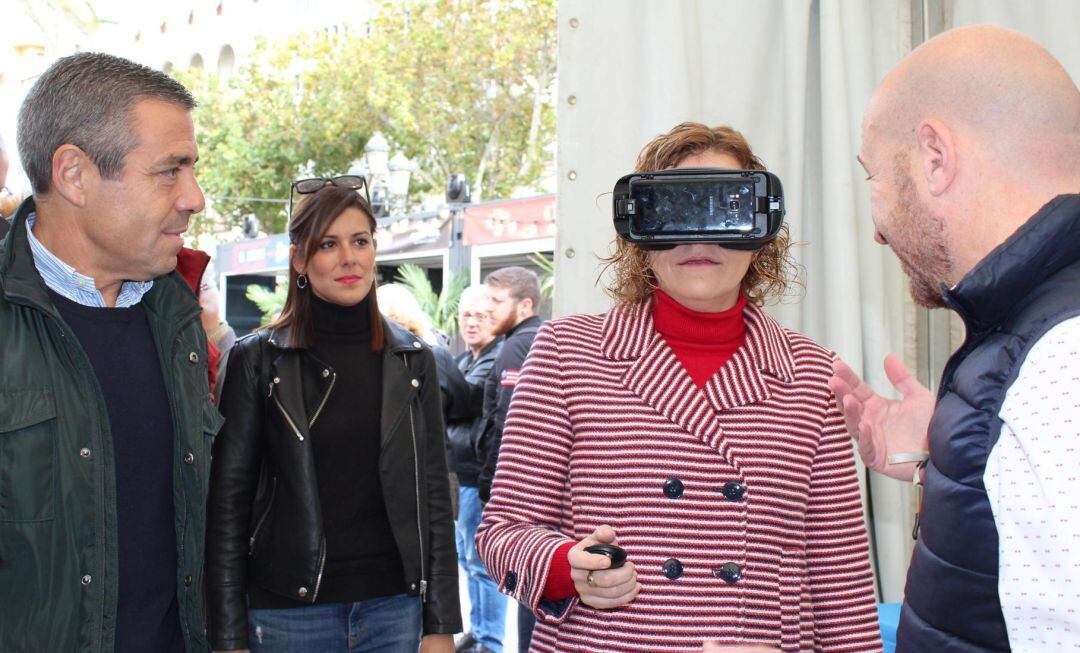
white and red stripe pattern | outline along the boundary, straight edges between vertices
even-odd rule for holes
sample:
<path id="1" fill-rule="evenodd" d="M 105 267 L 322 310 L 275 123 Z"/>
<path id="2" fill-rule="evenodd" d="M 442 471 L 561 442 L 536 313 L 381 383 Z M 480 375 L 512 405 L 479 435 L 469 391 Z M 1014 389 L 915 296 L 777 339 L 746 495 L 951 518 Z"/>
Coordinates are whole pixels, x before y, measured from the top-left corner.
<path id="1" fill-rule="evenodd" d="M 727 644 L 762 643 L 787 651 L 858 652 L 881 651 L 866 537 L 852 448 L 826 382 L 831 372 L 831 354 L 802 335 L 785 329 L 751 304 L 746 309 L 747 341 L 700 391 L 652 324 L 651 308 L 618 307 L 605 315 L 571 317 L 543 324 L 518 381 L 508 415 L 492 495 L 476 538 L 480 554 L 502 590 L 537 610 L 533 652 L 700 652 L 705 639 Z M 553 551 L 568 540 L 580 541 L 603 523 L 613 526 L 644 587 L 632 605 L 602 612 L 574 600 L 558 615 L 539 605 Z M 740 565 L 743 578 L 731 584 L 719 575 L 726 562 Z M 683 576 L 669 580 L 662 567 L 669 558 L 682 562 Z M 742 483 L 745 495 L 733 500 L 720 491 L 731 481 Z M 677 479 L 682 492 L 663 492 L 668 480 Z"/>
<path id="2" fill-rule="evenodd" d="M 520 377 L 520 370 L 504 370 L 499 384 L 503 386 L 513 387 L 515 386 Z"/>

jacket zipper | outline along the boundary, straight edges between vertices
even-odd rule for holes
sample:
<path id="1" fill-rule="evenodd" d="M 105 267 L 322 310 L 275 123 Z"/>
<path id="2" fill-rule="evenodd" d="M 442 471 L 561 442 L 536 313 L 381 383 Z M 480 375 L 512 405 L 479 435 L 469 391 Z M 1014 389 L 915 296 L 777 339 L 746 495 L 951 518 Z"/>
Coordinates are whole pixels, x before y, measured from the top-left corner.
<path id="1" fill-rule="evenodd" d="M 304 438 L 295 423 L 290 417 L 278 399 L 273 393 L 273 383 L 271 383 L 268 394 L 273 398 L 274 402 L 282 415 L 292 429 L 299 441 L 303 442 Z M 319 405 L 309 423 L 309 429 L 313 427 L 321 412 L 327 402 L 336 382 L 336 372 L 334 372 L 331 378 L 330 384 Z"/>
<path id="2" fill-rule="evenodd" d="M 251 536 L 249 539 L 249 555 L 252 555 L 257 535 L 271 511 L 273 505 L 273 501 L 276 494 L 276 489 L 277 477 L 275 476 L 272 481 L 272 487 L 270 497 L 266 507 L 258 520 Z"/>
<path id="3" fill-rule="evenodd" d="M 320 548 L 319 566 L 312 598 L 313 603 L 317 598 L 324 572 L 326 555 L 326 545 L 325 536 L 323 536 Z M 279 411 L 292 429 L 299 441 L 303 442 L 304 438 L 293 420 L 289 416 L 273 391 L 273 383 L 271 383 L 268 394 L 272 397 Z M 313 416 L 309 422 L 309 430 L 313 427 L 328 400 L 336 382 L 336 371 L 331 376 L 330 384 Z M 269 505 L 267 510 L 256 527 L 255 534 L 263 521 L 269 512 Z M 249 545 L 253 548 L 255 536 L 254 532 Z M 276 477 L 275 479 L 275 490 L 276 488 Z"/>
<path id="4" fill-rule="evenodd" d="M 314 425 L 324 407 L 327 402 L 336 382 L 336 372 L 333 372 L 331 378 L 330 384 L 319 405 L 309 423 L 309 429 L 311 429 Z"/>
<path id="5" fill-rule="evenodd" d="M 412 403 L 410 400 L 409 412 L 410 426 L 414 456 L 414 473 L 416 497 L 418 540 L 420 555 L 420 567 L 421 575 L 419 591 L 422 603 L 426 603 L 427 596 L 427 581 L 425 577 L 425 557 L 421 515 L 420 475 L 418 449 Z M 403 360 L 407 369 L 409 368 L 407 356 L 403 354 Z"/>
<path id="6" fill-rule="evenodd" d="M 323 536 L 321 543 L 320 557 L 319 566 L 316 579 L 314 591 L 312 598 L 312 604 L 317 598 L 323 577 L 326 555 L 326 543 L 325 536 Z"/>
<path id="7" fill-rule="evenodd" d="M 304 438 L 296 425 L 287 413 L 278 399 L 277 396 L 272 394 L 272 388 L 271 390 L 271 394 L 275 404 L 284 418 L 292 429 L 299 441 L 303 442 Z"/>

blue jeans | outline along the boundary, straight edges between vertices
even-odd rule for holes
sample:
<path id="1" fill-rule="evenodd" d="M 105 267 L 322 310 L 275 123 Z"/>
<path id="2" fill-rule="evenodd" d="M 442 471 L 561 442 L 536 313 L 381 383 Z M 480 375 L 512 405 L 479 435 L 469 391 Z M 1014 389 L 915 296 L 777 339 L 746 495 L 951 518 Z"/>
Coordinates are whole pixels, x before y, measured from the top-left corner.
<path id="1" fill-rule="evenodd" d="M 476 641 L 497 653 L 502 653 L 506 611 L 508 597 L 498 591 L 498 585 L 491 579 L 478 555 L 475 545 L 475 536 L 481 517 L 482 507 L 477 488 L 462 485 L 459 491 L 459 513 L 456 525 L 456 534 L 459 562 L 467 575 L 467 584 L 471 609 L 469 617 L 471 631 Z"/>
<path id="2" fill-rule="evenodd" d="M 402 594 L 350 603 L 322 604 L 294 608 L 248 610 L 249 648 L 252 653 L 350 653 L 362 651 L 366 653 L 414 653 L 418 650 L 422 628 L 422 606 L 420 598 Z"/>

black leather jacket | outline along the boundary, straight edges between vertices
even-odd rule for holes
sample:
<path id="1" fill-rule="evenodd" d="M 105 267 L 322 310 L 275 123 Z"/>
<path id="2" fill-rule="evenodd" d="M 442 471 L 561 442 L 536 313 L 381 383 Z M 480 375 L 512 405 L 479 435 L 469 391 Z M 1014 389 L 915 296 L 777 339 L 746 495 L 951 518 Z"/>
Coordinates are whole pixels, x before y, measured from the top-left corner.
<path id="1" fill-rule="evenodd" d="M 210 643 L 215 650 L 248 649 L 246 595 L 250 584 L 299 601 L 314 602 L 319 592 L 325 558 L 325 544 L 312 452 L 308 442 L 309 430 L 334 385 L 336 372 L 316 359 L 307 348 L 289 348 L 286 330 L 263 331 L 238 341 L 232 351 L 219 407 L 227 421 L 215 443 L 207 515 L 207 584 Z M 406 588 L 424 599 L 423 634 L 453 634 L 461 630 L 454 530 L 445 457 L 443 421 L 435 360 L 430 350 L 405 330 L 383 319 L 386 346 L 384 350 L 380 470 L 387 511 L 404 567 Z"/>

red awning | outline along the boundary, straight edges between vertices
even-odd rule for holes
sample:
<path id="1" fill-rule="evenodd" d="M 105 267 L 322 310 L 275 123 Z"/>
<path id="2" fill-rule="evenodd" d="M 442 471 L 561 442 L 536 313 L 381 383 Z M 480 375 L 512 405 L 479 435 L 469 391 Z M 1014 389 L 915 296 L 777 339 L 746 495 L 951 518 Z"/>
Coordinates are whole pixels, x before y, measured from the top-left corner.
<path id="1" fill-rule="evenodd" d="M 556 233 L 556 194 L 509 200 L 468 207 L 464 212 L 464 244 L 470 246 L 554 237 Z"/>

